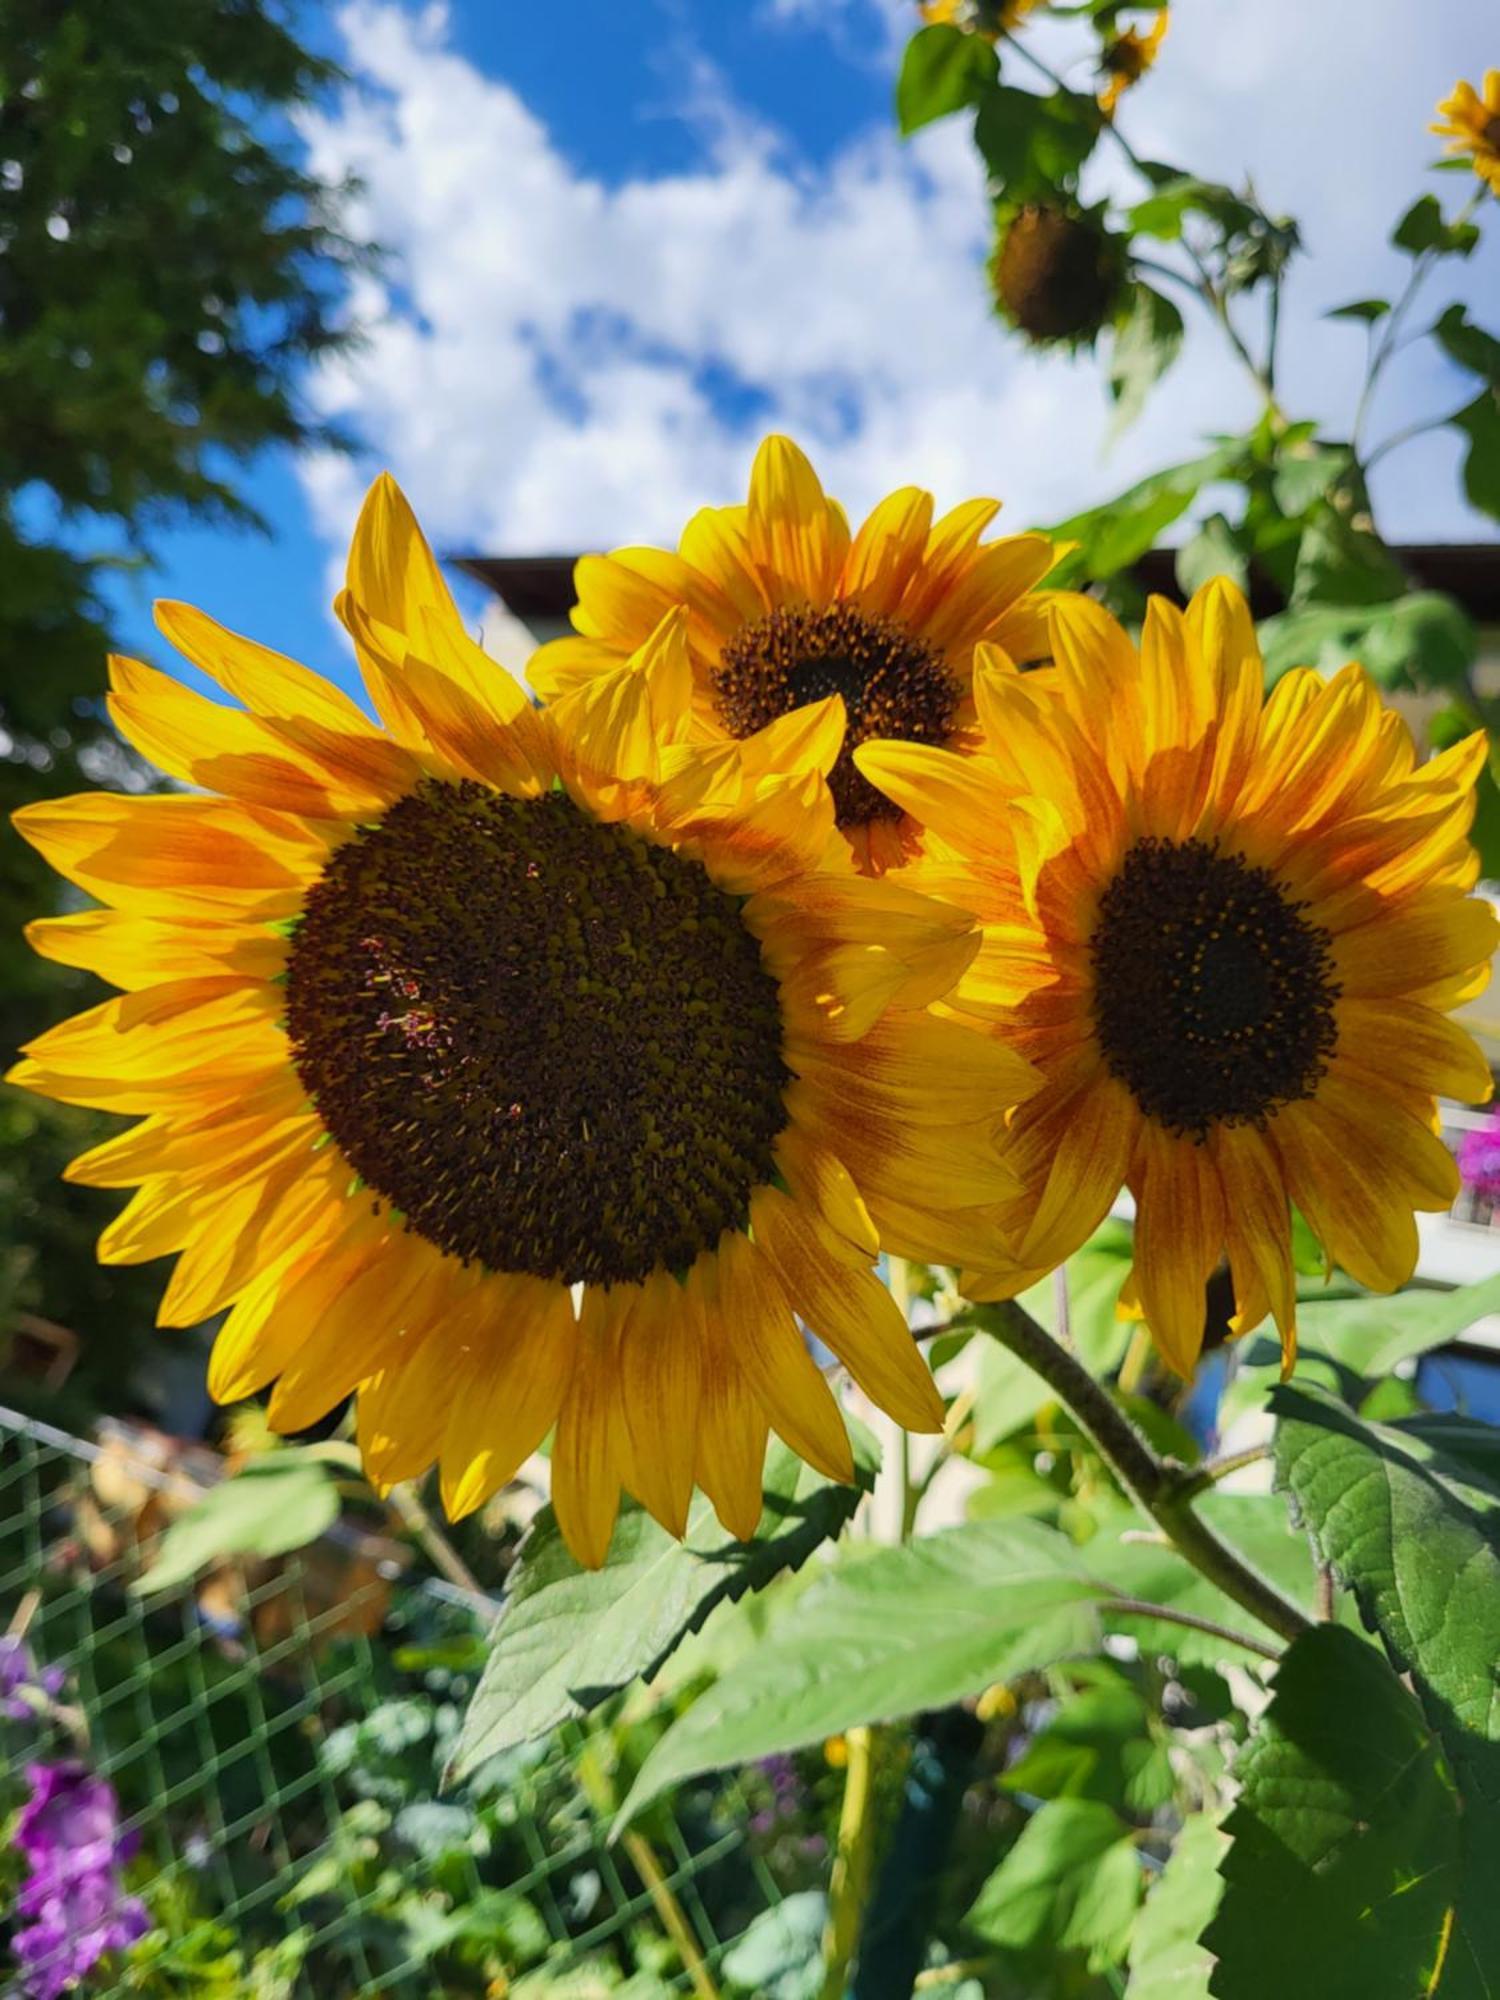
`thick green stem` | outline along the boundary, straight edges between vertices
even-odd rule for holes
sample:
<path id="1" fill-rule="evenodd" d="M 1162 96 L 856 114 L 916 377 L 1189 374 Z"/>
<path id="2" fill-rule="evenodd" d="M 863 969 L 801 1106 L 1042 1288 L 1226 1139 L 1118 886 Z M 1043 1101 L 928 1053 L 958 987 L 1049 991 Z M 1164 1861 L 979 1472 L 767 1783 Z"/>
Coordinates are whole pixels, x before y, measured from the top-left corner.
<path id="1" fill-rule="evenodd" d="M 1098 1449 L 1128 1493 L 1190 1563 L 1236 1603 L 1285 1640 L 1293 1641 L 1311 1628 L 1311 1620 L 1220 1539 L 1193 1510 L 1193 1473 L 1159 1458 L 1138 1428 L 1080 1363 L 1065 1351 L 1014 1300 L 996 1308 L 989 1324 L 995 1336 L 1051 1387 Z"/>

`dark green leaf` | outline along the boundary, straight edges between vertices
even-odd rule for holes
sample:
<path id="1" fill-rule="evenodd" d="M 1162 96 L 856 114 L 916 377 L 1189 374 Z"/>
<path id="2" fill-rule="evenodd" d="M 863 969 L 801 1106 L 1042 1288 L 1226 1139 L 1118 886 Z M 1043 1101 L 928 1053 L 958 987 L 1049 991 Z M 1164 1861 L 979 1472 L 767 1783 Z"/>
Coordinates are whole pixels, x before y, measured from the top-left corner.
<path id="1" fill-rule="evenodd" d="M 1094 99 L 1063 90 L 1044 97 L 1004 85 L 985 92 L 980 102 L 975 125 L 975 142 L 990 172 L 996 194 L 1014 203 L 1044 198 L 1071 187 L 1101 130 L 1101 117 Z"/>
<path id="2" fill-rule="evenodd" d="M 479 1686 L 473 1696 L 450 1764 L 450 1779 L 461 1779 L 484 1760 L 585 1714 L 640 1676 L 650 1676 L 687 1634 L 699 1628 L 716 1605 L 762 1587 L 781 1571 L 797 1568 L 818 1545 L 839 1533 L 872 1480 L 877 1454 L 867 1432 L 855 1436 L 860 1485 L 848 1487 L 828 1482 L 803 1465 L 785 1446 L 772 1442 L 765 1471 L 765 1510 L 755 1542 L 737 1543 L 718 1523 L 704 1497 L 696 1497 L 685 1539 L 680 1545 L 637 1506 L 624 1509 L 603 1568 L 582 1570 L 565 1547 L 550 1506 L 541 1511 L 526 1538 Z"/>
<path id="3" fill-rule="evenodd" d="M 1500 520 L 1500 393 L 1488 389 L 1452 418 L 1451 422 L 1467 436 L 1469 443 L 1463 473 L 1464 489 L 1471 505 Z"/>
<path id="4" fill-rule="evenodd" d="M 1233 1842 L 1222 1865 L 1225 1893 L 1203 1943 L 1218 1959 L 1208 1988 L 1216 2000 L 1264 2000 L 1271 1994 L 1317 1994 L 1320 2000 L 1414 2000 L 1437 1991 L 1446 2000 L 1475 2000 L 1491 1988 L 1429 1983 L 1440 1955 L 1445 1917 L 1457 1894 L 1458 1822 L 1452 1791 L 1420 1713 L 1377 1652 L 1340 1627 L 1321 1625 L 1292 1645 L 1278 1670 L 1274 1698 L 1237 1766 L 1242 1794 L 1225 1827 Z"/>
<path id="5" fill-rule="evenodd" d="M 1299 551 L 1292 597 L 1293 607 L 1317 603 L 1348 607 L 1392 600 L 1403 593 L 1407 582 L 1399 564 L 1376 534 L 1355 525 L 1331 505 L 1317 509 L 1305 528 Z"/>
<path id="6" fill-rule="evenodd" d="M 1491 389 L 1500 388 L 1500 339 L 1469 322 L 1463 305 L 1455 304 L 1445 310 L 1432 329 L 1433 334 L 1450 358 L 1466 370 L 1481 377 Z"/>
<path id="7" fill-rule="evenodd" d="M 133 1587 L 151 1593 L 177 1586 L 220 1558 L 236 1554 L 266 1557 L 285 1553 L 316 1540 L 338 1517 L 341 1502 L 328 1466 L 295 1448 L 271 1452 L 212 1488 L 162 1533 L 152 1565 Z"/>
<path id="8" fill-rule="evenodd" d="M 896 86 L 897 115 L 901 132 L 906 136 L 933 121 L 975 104 L 999 72 L 994 47 L 981 37 L 947 23 L 924 25 L 907 43 Z"/>
<path id="9" fill-rule="evenodd" d="M 1500 1657 L 1500 1488 L 1476 1468 L 1471 1441 L 1460 1453 L 1446 1449 L 1441 1427 L 1367 1424 L 1323 1394 L 1283 1387 L 1271 1400 L 1279 1420 L 1276 1452 L 1278 1476 L 1336 1575 L 1352 1591 L 1364 1621 L 1379 1634 L 1396 1670 L 1407 1676 L 1443 1749 L 1461 1800 L 1461 1887 L 1442 1890 L 1447 1902 L 1456 1904 L 1442 1982 L 1424 1989 L 1451 2000 L 1494 1994 L 1500 1971 L 1500 1903 L 1492 1890 L 1500 1856 L 1500 1701 L 1495 1664 Z"/>
<path id="10" fill-rule="evenodd" d="M 1421 196 L 1401 218 L 1390 238 L 1394 246 L 1414 256 L 1426 253 L 1469 255 L 1479 239 L 1479 230 L 1471 221 L 1446 222 L 1436 196 L 1429 193 Z"/>
<path id="11" fill-rule="evenodd" d="M 1089 1800 L 1057 1799 L 1043 1806 L 1028 1822 L 1016 1842 L 981 1889 L 965 1920 L 966 1927 L 995 1946 L 1022 1951 L 1044 1946 L 1048 1952 L 1075 1950 L 1086 1953 L 1091 1970 L 1099 1970 L 1123 1960 L 1144 1884 L 1131 1828 L 1109 1807 Z"/>
<path id="12" fill-rule="evenodd" d="M 1228 1840 L 1213 1815 L 1199 1812 L 1185 1822 L 1177 1836 L 1164 1871 L 1149 1892 L 1132 1935 L 1129 1959 L 1130 1977 L 1124 2000 L 1208 2000 L 1212 1960 L 1199 1940 L 1217 1908 L 1224 1887 L 1218 1868 Z"/>
<path id="13" fill-rule="evenodd" d="M 1102 1664 L 1079 1690 L 1064 1695 L 1046 1724 L 1030 1739 L 1020 1757 L 1006 1768 L 1002 1781 L 1007 1790 L 1035 1798 L 1084 1797 L 1139 1816 L 1148 1816 L 1169 1802 L 1176 1788 L 1167 1747 L 1153 1727 L 1147 1704 L 1138 1690 L 1121 1672 Z"/>
<path id="14" fill-rule="evenodd" d="M 1109 389 L 1117 407 L 1110 435 L 1117 437 L 1140 415 L 1152 387 L 1173 365 L 1181 349 L 1184 331 L 1183 317 L 1174 303 L 1142 282 L 1132 285 L 1128 307 L 1115 329 L 1108 370 Z"/>
<path id="15" fill-rule="evenodd" d="M 1372 323 L 1385 317 L 1391 310 L 1390 302 L 1382 299 L 1371 298 L 1352 301 L 1340 307 L 1331 310 L 1323 316 L 1330 319 L 1350 319 Z"/>
<path id="16" fill-rule="evenodd" d="M 1071 1540 L 1056 1531 L 1029 1521 L 979 1521 L 874 1553 L 850 1552 L 772 1628 L 757 1650 L 736 1664 L 668 1729 L 648 1758 L 621 1814 L 627 1820 L 653 1798 L 690 1775 L 810 1744 L 859 1724 L 894 1719 L 973 1696 L 989 1685 L 1084 1651 L 1097 1643 L 1096 1591 Z"/>

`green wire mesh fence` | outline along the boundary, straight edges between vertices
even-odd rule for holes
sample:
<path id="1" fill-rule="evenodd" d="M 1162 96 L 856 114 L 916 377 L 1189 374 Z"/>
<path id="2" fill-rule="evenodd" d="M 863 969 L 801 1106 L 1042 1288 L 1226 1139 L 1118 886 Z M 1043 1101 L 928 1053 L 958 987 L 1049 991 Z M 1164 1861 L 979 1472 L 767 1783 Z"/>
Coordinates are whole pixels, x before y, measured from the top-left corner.
<path id="1" fill-rule="evenodd" d="M 442 1791 L 439 1775 L 496 1606 L 439 1580 L 409 1578 L 403 1545 L 346 1523 L 287 1557 L 222 1564 L 167 1594 L 136 1588 L 161 1532 L 161 1500 L 176 1475 L 133 1455 L 120 1430 L 89 1443 L 0 1408 L 0 1632 L 22 1637 L 33 1658 L 67 1677 L 51 1711 L 4 1747 L 0 1821 L 23 1799 L 22 1758 L 78 1757 L 113 1786 L 135 1851 L 126 1879 L 145 1900 L 154 1928 L 138 1947 L 89 1979 L 88 1992 L 286 1996 L 554 1996 L 556 2000 L 714 1993 L 735 1940 L 773 1917 L 786 1891 L 747 1832 L 751 1809 L 738 1783 L 713 1780 L 683 1791 L 625 1846 L 608 1842 L 618 1746 L 608 1728 L 571 1729 L 495 1760 L 458 1791 Z M 15 1869 L 0 1875 L 0 1919 L 13 1892 Z"/>

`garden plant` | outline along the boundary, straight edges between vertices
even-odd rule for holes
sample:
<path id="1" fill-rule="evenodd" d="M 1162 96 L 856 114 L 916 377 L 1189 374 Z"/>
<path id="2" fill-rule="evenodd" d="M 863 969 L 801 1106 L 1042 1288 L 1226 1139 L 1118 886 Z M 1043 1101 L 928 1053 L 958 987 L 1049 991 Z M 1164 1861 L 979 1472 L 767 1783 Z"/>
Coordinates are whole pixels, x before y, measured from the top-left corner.
<path id="1" fill-rule="evenodd" d="M 1500 1275 L 1459 1290 L 1416 1283 L 1420 1217 L 1448 1212 L 1461 1188 L 1439 1107 L 1490 1099 L 1481 998 L 1500 936 L 1496 697 L 1463 608 L 1409 577 L 1374 517 L 1367 475 L 1407 440 L 1379 429 L 1381 383 L 1406 342 L 1433 341 L 1460 388 L 1431 418 L 1459 434 L 1468 501 L 1500 517 L 1500 333 L 1472 318 L 1462 281 L 1500 192 L 1500 70 L 1429 111 L 1447 154 L 1391 230 L 1409 275 L 1399 297 L 1333 301 L 1321 336 L 1365 355 L 1351 434 L 1333 437 L 1283 401 L 1280 299 L 1302 251 L 1296 220 L 1131 144 L 1131 88 L 1172 50 L 1166 8 L 932 0 L 904 53 L 895 109 L 906 133 L 945 117 L 971 124 L 993 199 L 996 336 L 1095 350 L 1121 426 L 1141 412 L 1202 313 L 1255 385 L 1255 421 L 1073 519 L 994 536 L 995 501 L 899 489 L 852 522 L 791 439 L 761 442 L 742 498 L 695 513 L 674 548 L 627 546 L 579 562 L 572 632 L 537 651 L 523 689 L 476 642 L 398 485 L 382 473 L 363 504 L 338 601 L 370 706 L 184 603 L 158 606 L 161 634 L 224 698 L 133 659 L 111 660 L 108 717 L 167 787 L 41 799 L 15 825 L 83 897 L 28 927 L 36 952 L 120 990 L 30 1041 L 12 1079 L 40 1096 L 131 1118 L 67 1168 L 85 1186 L 133 1190 L 99 1242 L 106 1263 L 176 1256 L 159 1312 L 166 1327 L 221 1318 L 208 1373 L 218 1403 L 264 1399 L 272 1432 L 229 1484 L 260 1502 L 219 1518 L 183 1564 L 262 1546 L 291 1480 L 318 1488 L 321 1527 L 356 1488 L 448 1563 L 460 1538 L 501 1525 L 507 1560 L 494 1632 L 454 1653 L 463 1709 L 422 1739 L 428 1817 L 498 1796 L 560 1739 L 660 1919 L 656 1959 L 572 1966 L 504 1932 L 432 1991 L 548 1993 L 1173 2000 L 1480 2000 L 1500 1992 L 1500 1432 L 1464 1411 L 1433 1412 L 1420 1363 L 1500 1307 Z M 63 1820 L 90 1821 L 92 1907 L 70 1975 L 148 1964 L 168 1921 L 130 1871 L 109 1787 L 80 1758 L 36 1766 L 12 1843 L 29 1863 L 18 1961 L 70 1919 L 54 1851 Z M 733 1939 L 699 1938 L 656 1860 L 681 1801 L 711 1822 L 734 1771 L 755 1852 L 786 1893 Z M 5 1699 L 46 1712 L 68 1694 L 15 1640 Z M 1171 531 L 1178 592 L 1146 596 L 1134 569 Z M 548 1495 L 515 1547 L 506 1496 L 529 1483 Z M 1493 1132 L 1464 1148 L 1475 1184 L 1495 1175 Z M 433 1908 L 463 1904 L 435 1867 Z"/>

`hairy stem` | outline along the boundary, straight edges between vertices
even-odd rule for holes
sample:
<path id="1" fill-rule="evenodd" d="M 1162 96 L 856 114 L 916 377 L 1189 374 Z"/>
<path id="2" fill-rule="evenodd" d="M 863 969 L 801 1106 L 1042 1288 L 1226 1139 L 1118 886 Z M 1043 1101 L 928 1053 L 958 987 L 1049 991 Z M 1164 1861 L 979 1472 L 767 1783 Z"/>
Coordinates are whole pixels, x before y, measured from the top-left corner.
<path id="1" fill-rule="evenodd" d="M 1213 1532 L 1193 1510 L 1193 1474 L 1160 1458 L 1134 1423 L 1076 1359 L 1064 1351 L 1018 1303 L 1012 1301 L 996 1307 L 990 1324 L 995 1337 L 1048 1384 L 1087 1434 L 1130 1495 L 1188 1561 L 1236 1603 L 1285 1640 L 1294 1640 L 1312 1627 L 1308 1618 Z"/>
<path id="2" fill-rule="evenodd" d="M 1100 1610 L 1113 1614 L 1145 1617 L 1204 1633 L 1235 1645 L 1271 1662 L 1279 1661 L 1282 1651 L 1257 1637 L 1194 1614 L 1143 1600 L 1121 1597 L 1114 1597 L 1101 1602 Z"/>

